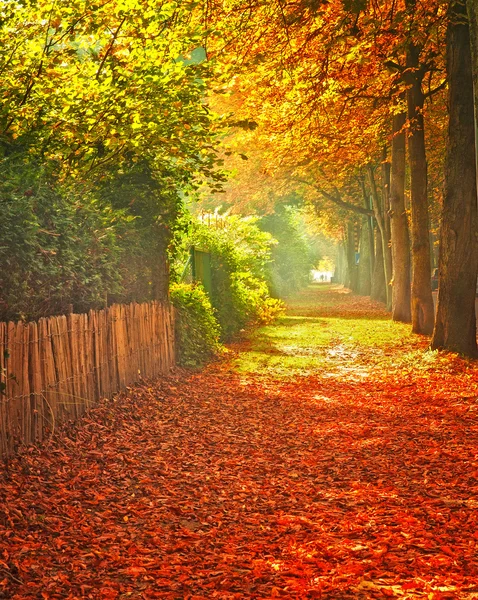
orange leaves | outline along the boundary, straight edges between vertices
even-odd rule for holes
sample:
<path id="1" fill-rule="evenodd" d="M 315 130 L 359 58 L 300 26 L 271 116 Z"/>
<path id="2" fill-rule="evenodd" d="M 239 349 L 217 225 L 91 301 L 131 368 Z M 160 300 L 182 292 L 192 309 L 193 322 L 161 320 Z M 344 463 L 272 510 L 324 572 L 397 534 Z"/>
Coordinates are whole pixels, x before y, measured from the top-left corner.
<path id="1" fill-rule="evenodd" d="M 124 573 L 131 576 L 136 577 L 147 573 L 147 571 L 144 567 L 132 566 L 124 570 Z"/>
<path id="2" fill-rule="evenodd" d="M 330 358 L 330 371 L 284 379 L 236 375 L 226 362 L 203 373 L 180 372 L 165 381 L 141 385 L 90 413 L 78 429 L 63 430 L 62 438 L 41 450 L 24 452 L 0 475 L 0 596 L 16 599 L 55 598 L 115 599 L 119 598 L 220 600 L 341 598 L 345 600 L 384 598 L 465 599 L 476 586 L 478 538 L 477 486 L 478 420 L 475 390 L 478 383 L 477 369 L 456 358 L 445 374 L 444 366 L 424 372 L 395 372 L 376 363 L 371 373 L 359 381 L 334 374 L 331 362 L 339 360 L 351 367 L 356 359 L 346 351 L 338 358 Z M 349 309 L 356 317 L 381 316 L 369 302 L 350 297 Z M 335 318 L 347 305 L 344 300 L 340 308 L 327 308 Z M 312 304 L 300 308 L 310 318 L 314 308 Z M 395 347 L 395 354 L 411 351 Z"/>

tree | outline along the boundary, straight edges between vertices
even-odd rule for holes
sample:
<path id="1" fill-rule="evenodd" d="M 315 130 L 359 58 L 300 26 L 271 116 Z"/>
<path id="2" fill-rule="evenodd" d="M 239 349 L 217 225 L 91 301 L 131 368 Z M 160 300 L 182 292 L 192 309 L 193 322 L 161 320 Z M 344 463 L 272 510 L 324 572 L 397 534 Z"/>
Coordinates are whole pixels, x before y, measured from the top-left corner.
<path id="1" fill-rule="evenodd" d="M 432 334 L 434 321 L 434 310 L 431 289 L 431 276 L 428 205 L 427 170 L 423 111 L 425 98 L 422 88 L 423 82 L 427 67 L 425 63 L 420 63 L 421 44 L 410 41 L 407 46 L 405 78 L 408 84 L 407 96 L 407 114 L 410 125 L 410 132 L 408 139 L 409 162 L 410 166 L 412 264 L 412 282 L 411 299 L 412 329 L 415 333 Z M 416 6 L 415 0 L 410 0 L 408 4 L 408 11 L 414 11 Z"/>
<path id="2" fill-rule="evenodd" d="M 408 223 L 405 205 L 406 140 L 404 130 L 406 115 L 403 110 L 393 116 L 393 129 L 391 149 L 391 174 L 390 207 L 391 239 L 393 267 L 392 298 L 392 320 L 401 321 L 407 323 L 411 321 L 411 292 L 410 269 L 410 243 Z"/>
<path id="3" fill-rule="evenodd" d="M 388 196 L 387 189 L 389 185 L 388 181 L 389 177 L 389 170 L 387 169 L 382 188 L 382 194 L 380 198 L 376 182 L 374 168 L 370 163 L 367 167 L 367 172 L 370 188 L 374 214 L 378 227 L 378 235 L 380 235 L 383 258 L 380 262 L 383 263 L 384 278 L 385 286 L 385 301 L 388 309 L 391 309 L 392 301 L 391 292 L 392 270 L 392 259 L 391 250 L 389 242 L 390 238 L 390 222 L 388 206 Z M 387 164 L 383 160 L 382 164 L 385 170 Z"/>
<path id="4" fill-rule="evenodd" d="M 374 194 L 382 241 L 387 283 L 394 282 L 389 249 L 390 243 L 388 200 L 393 186 L 395 266 L 402 257 L 396 284 L 402 307 L 398 311 L 396 294 L 395 313 L 399 319 L 408 320 L 408 267 L 407 221 L 403 197 L 403 165 L 397 145 L 403 142 L 402 133 L 408 132 L 411 181 L 411 207 L 413 274 L 413 330 L 430 334 L 433 326 L 433 305 L 430 283 L 431 274 L 424 116 L 425 100 L 442 87 L 440 38 L 442 30 L 443 10 L 437 1 L 422 5 L 410 0 L 401 5 L 386 0 L 366 7 L 361 3 L 330 2 L 324 5 L 299 2 L 294 4 L 216 3 L 230 9 L 225 35 L 229 34 L 227 50 L 235 49 L 241 60 L 235 63 L 243 89 L 247 89 L 249 117 L 258 119 L 259 126 L 272 141 L 269 157 L 270 164 L 283 168 L 329 194 L 329 200 L 338 198 L 329 188 L 332 181 L 338 188 L 357 169 L 382 163 L 381 148 L 389 140 L 388 130 L 392 115 L 401 108 L 406 98 L 408 115 L 400 133 L 394 132 L 394 165 L 391 185 L 383 184 L 381 194 Z M 386 210 L 379 210 L 379 198 Z M 232 63 L 230 52 L 225 62 Z"/>
<path id="5" fill-rule="evenodd" d="M 449 120 L 445 174 L 445 189 L 440 237 L 439 278 L 437 318 L 432 340 L 432 348 L 442 348 L 477 357 L 475 299 L 478 265 L 478 233 L 475 140 L 475 123 L 473 93 L 473 81 L 469 30 L 465 4 L 454 0 L 450 6 L 450 17 L 447 39 L 447 61 Z"/>
<path id="6" fill-rule="evenodd" d="M 53 241 L 60 232 L 85 229 L 84 241 L 75 233 L 66 245 L 69 256 L 77 253 L 76 261 L 66 262 L 65 274 L 79 270 L 75 295 L 65 276 L 51 285 L 55 297 L 45 303 L 45 313 L 32 301 L 29 309 L 8 306 L 8 314 L 29 316 L 64 310 L 76 294 L 75 308 L 104 305 L 107 295 L 113 293 L 116 299 L 167 299 L 167 256 L 173 227 L 183 199 L 205 183 L 216 189 L 223 177 L 217 167 L 217 121 L 207 105 L 206 91 L 210 70 L 201 47 L 201 33 L 187 2 L 152 3 L 148 0 L 114 0 L 102 3 L 30 1 L 20 3 L 4 1 L 0 23 L 0 95 L 0 170 L 7 194 L 0 200 L 6 206 L 15 244 L 0 243 L 2 258 L 6 255 L 5 264 L 14 264 L 15 258 L 10 251 L 25 231 L 26 246 L 38 245 L 32 252 L 45 254 L 35 262 L 35 279 L 38 272 L 52 272 L 43 264 L 56 266 L 58 254 Z M 21 190 L 29 199 L 20 203 L 31 222 L 37 218 L 36 209 L 43 201 L 45 186 L 52 187 L 51 202 L 64 207 L 45 224 L 41 218 L 30 232 L 30 221 L 15 219 L 16 208 L 10 209 L 19 192 L 14 187 L 16 179 L 27 180 L 28 171 L 39 172 L 33 189 Z M 22 278 L 37 296 L 49 297 L 47 277 L 38 284 Z M 104 268 L 104 256 L 95 256 L 112 248 L 116 252 L 109 270 Z M 11 177 L 11 164 L 19 166 L 15 177 Z"/>

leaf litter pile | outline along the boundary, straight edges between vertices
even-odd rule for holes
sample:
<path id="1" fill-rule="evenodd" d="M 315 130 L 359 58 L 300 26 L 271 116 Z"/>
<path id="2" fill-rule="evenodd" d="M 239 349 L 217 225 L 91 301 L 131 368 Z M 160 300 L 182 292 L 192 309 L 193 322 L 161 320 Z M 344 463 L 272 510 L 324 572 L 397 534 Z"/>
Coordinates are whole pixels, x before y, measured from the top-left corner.
<path id="1" fill-rule="evenodd" d="M 453 355 L 437 355 L 431 368 L 403 369 L 390 361 L 391 348 L 383 350 L 383 363 L 375 359 L 368 376 L 358 379 L 322 370 L 288 377 L 265 374 L 240 374 L 226 360 L 200 373 L 178 372 L 158 382 L 144 382 L 90 412 L 78 426 L 64 429 L 58 438 L 38 450 L 27 450 L 9 463 L 0 476 L 0 598 L 27 599 L 199 599 L 288 598 L 294 599 L 403 598 L 478 598 L 478 367 Z M 336 295 L 337 312 L 382 315 L 368 300 Z M 423 352 L 427 341 L 418 337 L 409 343 Z M 302 303 L 316 301 L 309 291 Z M 303 305 L 302 314 L 314 312 Z"/>

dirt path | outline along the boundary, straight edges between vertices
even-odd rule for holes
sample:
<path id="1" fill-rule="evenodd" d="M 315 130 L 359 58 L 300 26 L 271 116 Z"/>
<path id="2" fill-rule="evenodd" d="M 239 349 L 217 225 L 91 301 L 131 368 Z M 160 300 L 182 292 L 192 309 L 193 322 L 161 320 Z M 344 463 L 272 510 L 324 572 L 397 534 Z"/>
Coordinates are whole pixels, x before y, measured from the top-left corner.
<path id="1" fill-rule="evenodd" d="M 241 354 L 200 374 L 179 373 L 155 385 L 141 385 L 91 414 L 78 429 L 41 451 L 30 451 L 14 462 L 0 479 L 0 598 L 31 599 L 119 598 L 218 599 L 279 598 L 306 599 L 385 598 L 478 598 L 478 368 L 456 357 L 422 354 L 427 341 L 409 336 L 404 328 L 395 329 L 376 305 L 326 288 L 306 291 L 295 302 L 287 318 L 240 348 Z M 371 335 L 362 341 L 361 326 Z M 383 331 L 384 343 L 373 341 Z"/>

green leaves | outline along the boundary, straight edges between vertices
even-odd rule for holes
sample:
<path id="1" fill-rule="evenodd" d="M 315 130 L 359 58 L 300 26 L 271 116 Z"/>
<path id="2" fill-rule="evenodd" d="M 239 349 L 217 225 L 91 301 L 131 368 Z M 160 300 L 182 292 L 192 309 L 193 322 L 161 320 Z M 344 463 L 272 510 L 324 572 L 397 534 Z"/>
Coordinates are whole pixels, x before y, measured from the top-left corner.
<path id="1" fill-rule="evenodd" d="M 202 162 L 195 157 L 207 153 L 214 160 L 214 138 L 216 125 L 204 105 L 204 92 L 209 70 L 203 61 L 198 24 L 191 17 L 189 4 L 173 1 L 159 5 L 148 0 L 119 0 L 87 7 L 79 0 L 64 7 L 41 0 L 34 5 L 26 5 L 0 24 L 0 72 L 0 96 L 4 98 L 0 114 L 0 131 L 14 139 L 28 135 L 30 139 L 30 151 L 47 159 L 52 169 L 64 178 L 70 175 L 96 177 L 99 168 L 114 162 L 115 166 L 132 153 L 156 161 L 162 171 L 166 165 L 177 166 L 178 142 L 180 138 L 180 152 L 190 162 L 190 174 L 202 171 Z M 95 150 L 100 143 L 103 150 L 101 157 Z"/>
<path id="2" fill-rule="evenodd" d="M 171 300 L 177 311 L 176 332 L 178 347 L 178 361 L 181 366 L 188 367 L 200 367 L 222 350 L 219 342 L 220 328 L 215 316 L 213 308 L 207 295 L 201 286 L 180 283 L 171 285 Z"/>

